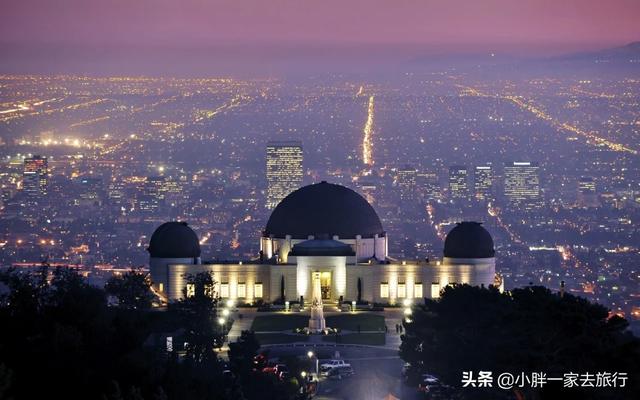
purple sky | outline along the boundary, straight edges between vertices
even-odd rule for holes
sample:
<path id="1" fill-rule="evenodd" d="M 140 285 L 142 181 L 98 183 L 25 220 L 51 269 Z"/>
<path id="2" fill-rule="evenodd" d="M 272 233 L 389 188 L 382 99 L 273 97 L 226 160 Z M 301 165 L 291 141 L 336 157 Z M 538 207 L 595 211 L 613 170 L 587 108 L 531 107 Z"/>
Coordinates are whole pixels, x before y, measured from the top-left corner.
<path id="1" fill-rule="evenodd" d="M 331 44 L 374 43 L 408 43 L 443 46 L 454 48 L 528 46 L 573 49 L 619 45 L 640 39 L 640 0 L 324 0 L 315 1 L 295 0 L 8 0 L 3 2 L 0 13 L 0 41 L 13 43 L 104 44 L 143 46 L 176 45 L 204 46 L 241 43 L 314 43 Z"/>

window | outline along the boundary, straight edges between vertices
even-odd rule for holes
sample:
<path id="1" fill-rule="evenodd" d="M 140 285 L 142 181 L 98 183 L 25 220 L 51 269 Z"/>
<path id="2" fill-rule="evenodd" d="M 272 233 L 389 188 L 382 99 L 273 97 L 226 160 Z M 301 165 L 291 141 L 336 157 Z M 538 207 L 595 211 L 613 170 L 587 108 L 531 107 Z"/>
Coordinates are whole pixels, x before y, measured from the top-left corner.
<path id="1" fill-rule="evenodd" d="M 422 283 L 416 283 L 414 286 L 414 297 L 417 298 L 422 298 L 423 296 L 423 288 Z"/>
<path id="2" fill-rule="evenodd" d="M 397 287 L 397 297 L 400 298 L 405 298 L 406 296 L 406 287 L 405 283 L 399 283 Z"/>
<path id="3" fill-rule="evenodd" d="M 380 297 L 383 298 L 388 298 L 389 296 L 389 287 L 388 283 L 381 283 L 380 286 Z"/>
<path id="4" fill-rule="evenodd" d="M 263 296 L 263 287 L 262 283 L 258 283 L 254 284 L 254 297 L 257 298 L 262 298 Z"/>
<path id="5" fill-rule="evenodd" d="M 228 298 L 229 296 L 229 284 L 227 283 L 222 283 L 220 287 L 220 297 L 223 298 Z"/>
<path id="6" fill-rule="evenodd" d="M 191 297 L 195 296 L 195 284 L 187 284 L 186 289 L 186 295 L 187 297 Z"/>
<path id="7" fill-rule="evenodd" d="M 240 298 L 246 298 L 246 284 L 243 283 L 239 283 L 237 286 L 237 297 Z"/>
<path id="8" fill-rule="evenodd" d="M 439 298 L 440 294 L 440 284 L 437 282 L 433 282 L 431 286 L 431 298 Z"/>

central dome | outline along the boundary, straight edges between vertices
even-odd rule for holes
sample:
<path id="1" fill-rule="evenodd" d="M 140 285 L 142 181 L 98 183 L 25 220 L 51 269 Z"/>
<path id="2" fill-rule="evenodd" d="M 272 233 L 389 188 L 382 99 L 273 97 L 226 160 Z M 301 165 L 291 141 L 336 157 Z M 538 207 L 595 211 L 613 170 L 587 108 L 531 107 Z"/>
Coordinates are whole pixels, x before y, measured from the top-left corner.
<path id="1" fill-rule="evenodd" d="M 378 216 L 373 208 L 364 198 L 354 191 L 341 185 L 327 183 L 323 182 L 306 186 L 294 191 L 281 201 L 272 213 L 267 223 L 264 234 L 278 238 L 283 238 L 288 235 L 295 239 L 307 239 L 309 235 L 319 236 L 324 234 L 332 236 L 337 235 L 341 238 L 355 238 L 358 234 L 364 238 L 376 235 L 384 235 L 382 225 Z"/>

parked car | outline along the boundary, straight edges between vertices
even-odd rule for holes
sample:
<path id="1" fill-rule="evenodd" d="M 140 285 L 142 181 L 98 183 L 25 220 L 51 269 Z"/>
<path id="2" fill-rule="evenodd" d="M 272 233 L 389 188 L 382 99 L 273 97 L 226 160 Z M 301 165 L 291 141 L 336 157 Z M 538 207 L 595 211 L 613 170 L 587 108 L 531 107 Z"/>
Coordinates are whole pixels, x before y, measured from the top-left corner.
<path id="1" fill-rule="evenodd" d="M 448 400 L 452 398 L 455 393 L 455 389 L 453 387 L 445 385 L 440 382 L 439 383 L 435 383 L 428 386 L 428 390 L 423 392 L 425 400 Z"/>
<path id="2" fill-rule="evenodd" d="M 337 367 L 344 367 L 346 366 L 351 367 L 349 366 L 351 365 L 343 360 L 332 359 L 334 360 L 330 360 L 323 362 L 320 366 L 320 368 L 321 372 L 325 372 L 325 373 Z"/>
<path id="3" fill-rule="evenodd" d="M 423 392 L 428 392 L 432 386 L 439 385 L 440 382 L 438 378 L 430 374 L 423 374 L 421 377 L 420 382 L 418 385 L 418 391 Z"/>
<path id="4" fill-rule="evenodd" d="M 354 372 L 351 366 L 341 366 L 330 369 L 328 372 L 326 376 L 330 379 L 335 379 L 340 380 L 344 378 L 353 376 Z"/>
<path id="5" fill-rule="evenodd" d="M 289 375 L 289 371 L 287 366 L 284 364 L 277 364 L 275 367 L 275 373 L 277 377 L 281 380 L 285 380 Z"/>
<path id="6" fill-rule="evenodd" d="M 259 370 L 263 370 L 267 365 L 267 359 L 265 355 L 263 354 L 259 354 L 254 357 L 253 362 L 253 369 L 254 371 Z"/>
<path id="7" fill-rule="evenodd" d="M 402 368 L 401 371 L 401 375 L 405 381 L 408 379 L 408 375 L 411 364 L 409 363 L 405 363 Z"/>

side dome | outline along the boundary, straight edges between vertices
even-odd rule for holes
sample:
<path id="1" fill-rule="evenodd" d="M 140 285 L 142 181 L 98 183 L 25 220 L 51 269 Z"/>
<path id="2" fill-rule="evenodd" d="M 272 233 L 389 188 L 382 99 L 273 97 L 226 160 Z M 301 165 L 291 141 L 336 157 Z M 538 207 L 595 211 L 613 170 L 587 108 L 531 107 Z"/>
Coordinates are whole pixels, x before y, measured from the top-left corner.
<path id="1" fill-rule="evenodd" d="M 444 245 L 444 257 L 453 258 L 492 258 L 495 254 L 493 239 L 487 230 L 478 222 L 473 222 L 465 221 L 459 223 L 447 234 Z"/>
<path id="2" fill-rule="evenodd" d="M 201 252 L 198 238 L 195 232 L 184 222 L 171 221 L 173 222 L 167 222 L 161 225 L 156 229 L 151 237 L 149 246 L 147 250 L 152 258 L 195 258 L 200 256 Z"/>
<path id="3" fill-rule="evenodd" d="M 305 186 L 293 192 L 283 199 L 273 211 L 268 221 L 264 232 L 265 236 L 273 236 L 277 238 L 283 238 L 287 235 L 297 239 L 307 239 L 309 235 L 337 235 L 341 238 L 354 238 L 358 235 L 364 237 L 372 237 L 377 234 L 383 237 L 384 233 L 379 217 L 371 205 L 360 195 L 347 187 L 322 181 L 321 183 Z"/>

